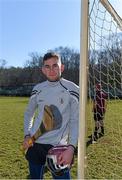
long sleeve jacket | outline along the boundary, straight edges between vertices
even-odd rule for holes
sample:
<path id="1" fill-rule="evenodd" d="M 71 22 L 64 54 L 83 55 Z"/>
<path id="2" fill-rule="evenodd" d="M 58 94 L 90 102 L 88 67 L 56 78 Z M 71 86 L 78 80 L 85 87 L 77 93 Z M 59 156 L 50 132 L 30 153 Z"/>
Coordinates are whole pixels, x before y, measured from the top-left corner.
<path id="1" fill-rule="evenodd" d="M 46 81 L 38 84 L 33 88 L 31 96 L 26 111 L 24 115 L 24 133 L 25 135 L 30 134 L 32 137 L 39 127 L 41 123 L 43 118 L 44 110 L 45 105 L 51 106 L 52 105 L 59 109 L 60 115 L 60 119 L 61 123 L 59 128 L 48 132 L 39 137 L 36 141 L 38 143 L 49 144 L 53 145 L 66 144 L 71 144 L 74 146 L 78 145 L 77 144 L 78 136 L 78 130 L 79 110 L 79 100 L 78 102 L 79 96 L 79 87 L 75 84 L 72 82 L 62 78 L 59 81 L 53 82 Z"/>

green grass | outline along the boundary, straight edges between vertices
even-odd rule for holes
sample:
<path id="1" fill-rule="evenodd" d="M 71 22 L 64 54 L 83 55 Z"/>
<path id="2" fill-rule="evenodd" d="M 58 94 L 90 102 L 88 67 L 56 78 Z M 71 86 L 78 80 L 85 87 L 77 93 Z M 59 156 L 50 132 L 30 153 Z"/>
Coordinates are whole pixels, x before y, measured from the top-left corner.
<path id="1" fill-rule="evenodd" d="M 0 100 L 0 135 L 1 139 L 0 158 L 0 178 L 22 178 L 26 178 L 28 174 L 27 165 L 27 164 L 20 150 L 20 146 L 23 140 L 23 112 L 24 112 L 27 101 L 27 98 L 22 98 L 6 97 L 8 98 L 1 97 Z"/>
<path id="2" fill-rule="evenodd" d="M 0 179 L 26 179 L 29 177 L 28 166 L 27 162 L 22 153 L 20 149 L 20 146 L 23 140 L 23 115 L 29 98 L 17 97 L 0 97 L 0 136 L 1 140 L 0 147 Z M 105 120 L 106 133 L 105 136 L 99 139 L 97 144 L 91 144 L 86 148 L 87 158 L 87 166 L 85 174 L 86 179 L 118 179 L 122 178 L 122 120 L 122 101 L 112 101 L 108 103 L 108 105 Z M 90 135 L 93 129 L 94 123 L 92 116 L 93 116 L 91 109 L 91 102 L 88 105 L 88 123 L 87 121 L 88 130 L 87 135 Z M 75 156 L 75 162 L 72 168 L 71 174 L 73 179 L 77 179 L 77 156 Z M 45 174 L 45 179 L 51 178 L 50 174 L 47 170 Z M 86 142 L 88 139 L 86 137 Z"/>
<path id="3" fill-rule="evenodd" d="M 1 140 L 0 151 L 0 179 L 4 178 L 7 179 L 25 179 L 29 177 L 28 166 L 28 164 L 22 153 L 20 149 L 21 144 L 23 140 L 23 116 L 28 100 L 28 98 L 16 97 L 0 97 L 0 136 Z M 45 178 L 49 178 L 51 177 L 49 172 L 46 172 L 45 177 Z M 73 168 L 73 173 L 74 179 L 76 176 L 76 171 L 74 166 Z"/>
<path id="4" fill-rule="evenodd" d="M 104 123 L 105 123 L 105 136 L 99 139 L 97 144 L 92 144 L 86 148 L 87 155 L 87 160 L 86 177 L 89 179 L 118 179 L 122 178 L 122 101 L 118 100 L 118 101 L 113 100 L 108 102 L 107 107 L 107 111 L 106 111 Z M 87 135 L 89 135 L 93 130 L 94 125 L 93 122 L 94 122 L 92 117 L 93 113 L 90 111 L 88 114 L 88 123 L 87 121 L 88 130 Z M 92 109 L 91 103 L 89 101 L 88 108 L 88 109 Z"/>

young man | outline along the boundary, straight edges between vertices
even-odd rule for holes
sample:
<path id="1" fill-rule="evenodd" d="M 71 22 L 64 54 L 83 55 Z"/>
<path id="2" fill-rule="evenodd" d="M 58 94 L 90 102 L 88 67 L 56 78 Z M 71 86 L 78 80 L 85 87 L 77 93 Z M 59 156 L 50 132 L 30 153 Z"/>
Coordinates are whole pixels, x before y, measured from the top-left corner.
<path id="1" fill-rule="evenodd" d="M 73 157 L 75 148 L 77 144 L 78 134 L 78 123 L 79 117 L 78 113 L 79 109 L 78 105 L 79 89 L 77 85 L 72 82 L 62 78 L 61 75 L 64 70 L 64 66 L 61 62 L 61 58 L 58 54 L 51 52 L 48 53 L 43 56 L 43 62 L 42 71 L 47 79 L 46 81 L 36 85 L 33 90 L 30 99 L 24 118 L 24 134 L 25 136 L 23 144 L 24 149 L 27 149 L 26 157 L 29 163 L 30 175 L 32 179 L 43 179 L 44 168 L 48 151 L 51 147 L 59 145 L 68 145 L 68 149 L 61 153 L 58 159 L 58 164 L 61 165 L 71 164 Z M 37 130 L 41 123 L 42 123 L 45 109 L 48 105 L 48 107 L 53 107 L 52 109 L 56 111 L 52 113 L 56 116 L 55 120 L 58 125 L 57 127 L 47 132 L 43 133 L 32 143 L 28 143 L 30 139 Z M 56 175 L 52 173 L 53 179 L 70 179 L 70 170 L 68 169 L 64 173 L 60 175 Z M 37 115 L 34 120 L 34 115 L 35 111 Z M 43 127 L 41 132 L 44 132 Z"/>
<path id="2" fill-rule="evenodd" d="M 104 123 L 103 121 L 106 110 L 106 101 L 107 95 L 102 91 L 102 87 L 101 84 L 97 84 L 96 86 L 96 90 L 93 102 L 93 111 L 94 113 L 95 127 L 93 139 L 95 142 L 98 139 L 99 135 L 103 136 L 104 134 Z M 102 130 L 101 131 L 101 132 L 98 131 Z"/>

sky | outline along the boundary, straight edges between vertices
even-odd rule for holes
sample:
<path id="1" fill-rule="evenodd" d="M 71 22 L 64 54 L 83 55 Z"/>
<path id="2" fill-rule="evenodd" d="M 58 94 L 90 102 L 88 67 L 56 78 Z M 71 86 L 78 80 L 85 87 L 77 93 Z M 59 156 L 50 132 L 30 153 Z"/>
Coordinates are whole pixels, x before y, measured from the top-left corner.
<path id="1" fill-rule="evenodd" d="M 50 49 L 54 49 L 60 46 L 72 48 L 80 51 L 80 14 L 81 0 L 0 0 L 0 59 L 4 59 L 7 63 L 7 67 L 13 66 L 18 67 L 23 67 L 26 61 L 30 59 L 30 55 L 32 52 L 36 52 L 41 55 L 43 55 Z M 109 0 L 122 18 L 122 0 Z"/>

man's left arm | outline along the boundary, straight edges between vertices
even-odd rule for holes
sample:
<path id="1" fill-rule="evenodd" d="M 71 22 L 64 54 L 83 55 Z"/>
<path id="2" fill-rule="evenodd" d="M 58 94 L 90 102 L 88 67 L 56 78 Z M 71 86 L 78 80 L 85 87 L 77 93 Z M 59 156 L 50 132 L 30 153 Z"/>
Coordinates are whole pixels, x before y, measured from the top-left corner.
<path id="1" fill-rule="evenodd" d="M 72 97 L 71 104 L 70 115 L 69 130 L 69 144 L 70 144 L 75 147 L 77 146 L 78 138 L 78 130 L 79 116 L 79 101 L 76 97 Z"/>
<path id="2" fill-rule="evenodd" d="M 72 164 L 74 155 L 74 152 L 77 145 L 78 139 L 78 130 L 79 114 L 79 106 L 78 99 L 75 97 L 76 98 L 72 97 L 71 102 L 70 116 L 69 129 L 69 138 L 68 149 L 62 153 L 59 157 L 59 160 L 60 164 Z"/>

